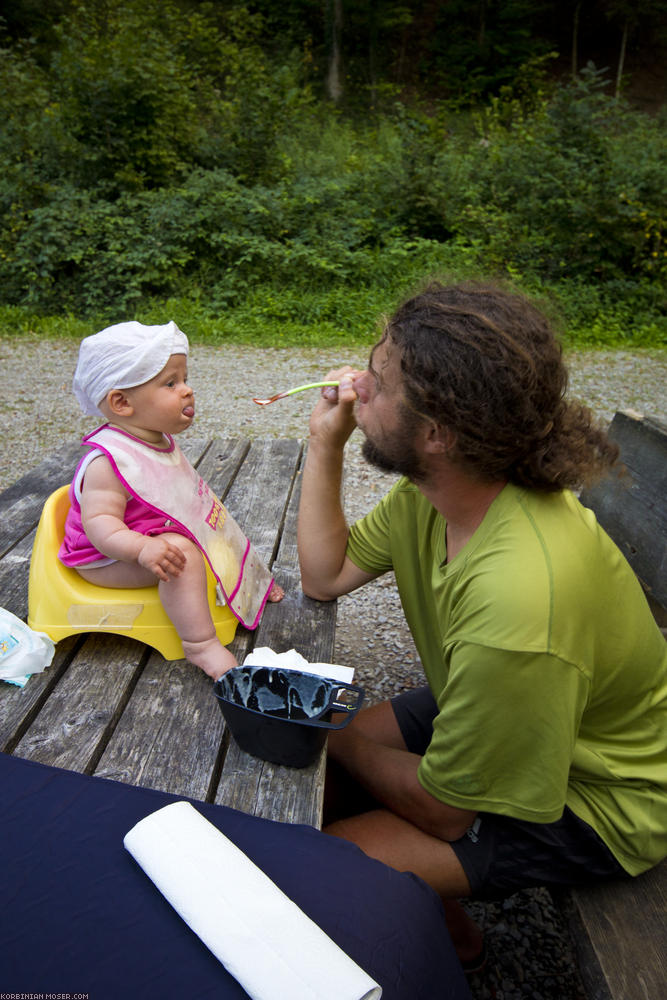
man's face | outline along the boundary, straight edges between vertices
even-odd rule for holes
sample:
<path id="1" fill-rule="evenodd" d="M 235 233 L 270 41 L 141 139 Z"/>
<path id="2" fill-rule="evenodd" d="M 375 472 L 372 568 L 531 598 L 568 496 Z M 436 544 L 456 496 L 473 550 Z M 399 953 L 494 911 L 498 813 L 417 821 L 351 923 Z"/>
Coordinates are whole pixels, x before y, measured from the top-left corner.
<path id="1" fill-rule="evenodd" d="M 415 446 L 416 433 L 421 421 L 406 405 L 397 350 L 388 339 L 383 339 L 372 350 L 367 371 L 355 383 L 358 399 L 356 411 L 357 424 L 367 438 L 362 445 L 362 453 L 368 462 L 385 472 L 403 474 L 415 482 L 424 478 L 425 472 L 422 461 Z"/>

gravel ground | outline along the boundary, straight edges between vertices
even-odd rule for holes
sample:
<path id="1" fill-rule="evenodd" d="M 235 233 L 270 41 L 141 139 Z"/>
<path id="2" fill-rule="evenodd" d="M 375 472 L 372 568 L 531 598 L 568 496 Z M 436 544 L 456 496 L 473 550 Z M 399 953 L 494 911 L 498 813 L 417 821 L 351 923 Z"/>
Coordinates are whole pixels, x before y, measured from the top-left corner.
<path id="1" fill-rule="evenodd" d="M 200 436 L 243 435 L 253 438 L 285 436 L 304 437 L 315 394 L 305 393 L 260 409 L 251 400 L 322 376 L 342 362 L 364 367 L 366 352 L 340 354 L 322 350 L 274 350 L 232 346 L 217 348 L 194 345 L 189 358 L 190 379 L 196 394 L 197 417 L 190 433 Z M 0 338 L 0 356 L 5 374 L 5 390 L 0 408 L 4 428 L 0 462 L 0 487 L 5 488 L 63 441 L 74 439 L 95 427 L 95 419 L 82 417 L 69 388 L 79 346 L 74 342 Z M 583 993 L 560 918 L 544 889 L 521 892 L 499 904 L 471 903 L 468 909 L 483 927 L 491 957 L 486 971 L 471 981 L 474 1000 L 520 1000 L 581 1000 Z M 388 576 L 339 602 L 335 661 L 354 664 L 370 704 L 423 682 L 422 670 L 402 615 L 393 579 Z M 601 418 L 609 422 L 616 410 L 630 408 L 667 420 L 667 352 L 588 351 L 570 356 L 571 393 L 587 402 Z M 366 466 L 360 454 L 360 435 L 355 432 L 348 446 L 345 483 L 346 511 L 350 520 L 364 513 L 394 480 Z"/>

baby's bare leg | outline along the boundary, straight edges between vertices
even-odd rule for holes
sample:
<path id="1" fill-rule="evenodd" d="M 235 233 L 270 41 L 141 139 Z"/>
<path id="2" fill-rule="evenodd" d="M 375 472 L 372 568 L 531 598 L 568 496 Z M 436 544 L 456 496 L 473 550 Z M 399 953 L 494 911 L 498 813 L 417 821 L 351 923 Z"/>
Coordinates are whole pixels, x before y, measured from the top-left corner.
<path id="1" fill-rule="evenodd" d="M 215 679 L 238 663 L 233 654 L 221 644 L 216 634 L 208 603 L 206 570 L 203 556 L 195 544 L 183 536 L 166 532 L 169 541 L 181 548 L 187 559 L 180 576 L 171 578 L 168 582 L 158 581 L 156 576 L 136 563 L 115 562 L 106 566 L 89 569 L 82 568 L 77 571 L 87 581 L 96 585 L 121 588 L 134 588 L 159 584 L 160 599 L 182 642 L 185 657 Z"/>
<path id="2" fill-rule="evenodd" d="M 129 589 L 156 585 L 157 577 L 150 571 L 136 563 L 115 562 L 102 567 L 88 568 L 84 566 L 77 568 L 79 575 L 93 585 L 114 588 L 125 588 Z"/>
<path id="3" fill-rule="evenodd" d="M 162 604 L 174 625 L 182 641 L 185 657 L 214 679 L 218 678 L 229 669 L 237 665 L 237 661 L 231 652 L 223 646 L 217 637 L 208 602 L 207 589 L 207 579 L 204 558 L 197 546 L 184 536 L 168 533 L 169 540 L 184 551 L 187 561 L 180 575 L 159 583 L 159 591 Z"/>

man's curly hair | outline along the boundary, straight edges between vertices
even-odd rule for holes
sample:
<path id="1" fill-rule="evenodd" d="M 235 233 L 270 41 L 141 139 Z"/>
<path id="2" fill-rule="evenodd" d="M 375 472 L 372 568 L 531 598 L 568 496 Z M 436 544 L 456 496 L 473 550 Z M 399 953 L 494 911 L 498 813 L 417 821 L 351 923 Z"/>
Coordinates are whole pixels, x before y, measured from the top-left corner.
<path id="1" fill-rule="evenodd" d="M 582 487 L 606 473 L 618 458 L 618 448 L 609 439 L 588 408 L 565 397 L 568 377 L 560 345 L 548 320 L 526 298 L 493 285 L 467 283 L 450 286 L 432 283 L 397 309 L 386 325 L 384 337 L 398 348 L 408 408 L 455 432 L 455 449 L 451 457 L 485 480 L 504 478 L 516 484 L 546 491 Z"/>

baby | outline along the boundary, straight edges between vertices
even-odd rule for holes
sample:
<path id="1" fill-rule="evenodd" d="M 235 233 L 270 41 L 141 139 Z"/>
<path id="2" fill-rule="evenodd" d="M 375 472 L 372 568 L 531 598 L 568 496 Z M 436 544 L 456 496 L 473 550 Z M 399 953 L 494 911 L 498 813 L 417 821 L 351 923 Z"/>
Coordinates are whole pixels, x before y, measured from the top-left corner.
<path id="1" fill-rule="evenodd" d="M 187 460 L 172 437 L 191 426 L 195 414 L 194 393 L 187 383 L 188 340 L 173 322 L 158 327 L 131 322 L 114 325 L 82 341 L 72 388 L 85 414 L 103 416 L 107 422 L 82 440 L 90 449 L 79 463 L 70 490 L 70 506 L 59 558 L 89 582 L 100 586 L 130 588 L 158 584 L 161 603 L 180 636 L 186 658 L 216 679 L 238 662 L 217 638 L 207 599 L 206 558 L 233 613 L 245 627 L 256 628 L 266 601 L 279 601 L 284 595 L 233 518 Z"/>

